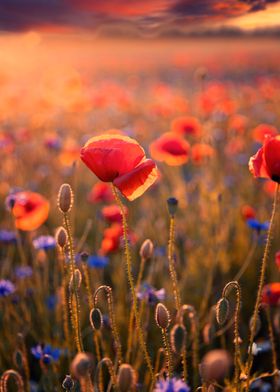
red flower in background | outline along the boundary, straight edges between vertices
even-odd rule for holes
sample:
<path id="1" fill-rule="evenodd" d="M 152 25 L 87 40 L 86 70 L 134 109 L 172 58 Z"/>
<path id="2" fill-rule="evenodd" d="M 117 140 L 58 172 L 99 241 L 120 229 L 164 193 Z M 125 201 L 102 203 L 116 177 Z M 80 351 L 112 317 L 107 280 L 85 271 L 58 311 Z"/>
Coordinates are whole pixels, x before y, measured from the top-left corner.
<path id="1" fill-rule="evenodd" d="M 280 249 L 277 253 L 276 251 L 275 258 L 275 263 L 279 271 L 280 271 Z"/>
<path id="2" fill-rule="evenodd" d="M 134 140 L 128 137 L 120 135 L 102 135 L 90 139 L 81 150 L 81 159 L 94 174 L 103 182 L 112 182 L 128 200 L 133 200 L 142 195 L 156 180 L 158 176 L 156 165 L 151 159 L 147 159 L 143 148 Z"/>
<path id="3" fill-rule="evenodd" d="M 162 161 L 171 166 L 178 166 L 183 164 L 188 161 L 190 147 L 188 142 L 181 137 L 171 133 L 165 133 L 156 140 L 150 145 L 150 151 L 151 155 L 155 160 Z"/>
<path id="4" fill-rule="evenodd" d="M 14 205 L 12 209 L 12 212 L 15 218 L 15 223 L 17 228 L 24 231 L 30 231 L 38 229 L 43 223 L 47 220 L 49 212 L 49 203 L 44 197 L 37 193 L 31 192 L 18 192 L 12 196 L 14 201 Z"/>
<path id="5" fill-rule="evenodd" d="M 188 116 L 181 116 L 183 117 L 179 117 L 174 120 L 173 121 L 171 125 L 171 131 L 178 134 L 182 136 L 189 136 L 187 135 L 194 136 L 200 136 L 202 131 L 201 125 L 199 121 L 194 117 Z"/>
<path id="6" fill-rule="evenodd" d="M 102 241 L 100 250 L 100 254 L 105 255 L 119 250 L 123 236 L 123 226 L 119 223 L 113 223 L 110 227 L 104 230 L 103 240 Z M 129 231 L 128 235 L 131 243 L 135 243 L 136 239 L 135 235 Z"/>
<path id="7" fill-rule="evenodd" d="M 241 213 L 242 217 L 246 220 L 250 219 L 254 219 L 256 217 L 256 213 L 254 209 L 254 208 L 249 205 L 243 205 L 241 209 Z"/>
<path id="8" fill-rule="evenodd" d="M 90 203 L 99 202 L 110 202 L 114 200 L 114 199 L 110 185 L 106 183 L 99 182 L 93 186 L 90 192 L 87 197 L 87 199 Z"/>
<path id="9" fill-rule="evenodd" d="M 280 135 L 275 137 L 267 137 L 263 145 L 254 156 L 250 158 L 249 163 L 249 170 L 255 177 L 268 178 L 278 183 L 280 182 Z"/>
<path id="10" fill-rule="evenodd" d="M 104 219 L 105 219 L 109 222 L 116 222 L 121 223 L 122 221 L 122 214 L 120 209 L 118 205 L 114 204 L 112 205 L 106 206 L 102 208 L 101 212 Z M 126 216 L 128 212 L 128 210 L 124 205 L 124 209 Z"/>
<path id="11" fill-rule="evenodd" d="M 255 128 L 253 129 L 252 134 L 254 140 L 260 143 L 262 143 L 264 142 L 266 137 L 269 136 L 277 136 L 278 133 L 276 128 L 274 126 L 266 124 L 260 124 Z"/>
<path id="12" fill-rule="evenodd" d="M 215 154 L 215 150 L 210 145 L 202 143 L 197 143 L 192 146 L 191 153 L 192 161 L 197 165 L 203 164 L 207 159 L 212 158 Z"/>
<path id="13" fill-rule="evenodd" d="M 270 305 L 276 305 L 279 303 L 280 297 L 280 283 L 277 282 L 275 283 L 268 284 L 263 287 L 262 294 L 262 303 Z"/>

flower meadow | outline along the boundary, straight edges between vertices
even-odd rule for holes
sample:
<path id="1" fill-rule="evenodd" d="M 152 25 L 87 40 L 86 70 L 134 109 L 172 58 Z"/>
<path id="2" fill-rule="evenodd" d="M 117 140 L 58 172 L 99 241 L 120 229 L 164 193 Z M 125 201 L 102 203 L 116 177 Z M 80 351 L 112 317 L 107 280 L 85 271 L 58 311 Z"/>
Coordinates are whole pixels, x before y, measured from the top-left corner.
<path id="1" fill-rule="evenodd" d="M 280 90 L 279 57 L 264 45 L 224 48 L 211 54 L 199 55 L 194 44 L 189 48 L 186 42 L 173 49 L 169 56 L 164 56 L 159 44 L 158 57 L 140 56 L 135 59 L 99 57 L 100 65 L 77 63 L 67 57 L 68 67 L 63 69 L 49 67 L 35 74 L 32 84 L 27 65 L 11 64 L 11 69 L 0 66 L 0 151 L 1 161 L 0 184 L 0 391 L 48 392 L 73 391 L 229 392 L 275 392 L 280 390 L 279 350 L 280 346 L 280 190 Z"/>

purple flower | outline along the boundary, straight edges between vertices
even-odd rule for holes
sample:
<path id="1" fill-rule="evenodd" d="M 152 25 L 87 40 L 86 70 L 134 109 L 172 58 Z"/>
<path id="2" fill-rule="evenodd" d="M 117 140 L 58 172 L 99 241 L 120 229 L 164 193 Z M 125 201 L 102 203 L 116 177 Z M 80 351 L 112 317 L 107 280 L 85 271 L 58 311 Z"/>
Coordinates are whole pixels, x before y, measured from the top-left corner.
<path id="1" fill-rule="evenodd" d="M 48 309 L 50 310 L 54 310 L 58 302 L 58 299 L 56 295 L 51 295 L 46 298 L 46 302 L 45 302 Z"/>
<path id="2" fill-rule="evenodd" d="M 48 357 L 49 358 L 54 361 L 58 361 L 61 353 L 61 350 L 57 348 L 55 348 L 50 345 L 45 345 L 43 346 L 38 344 L 38 345 L 31 348 L 31 352 L 35 358 L 40 360 L 45 358 L 45 356 L 48 361 Z"/>
<path id="3" fill-rule="evenodd" d="M 0 242 L 5 243 L 16 243 L 16 233 L 14 231 L 6 230 L 0 230 Z"/>
<path id="4" fill-rule="evenodd" d="M 46 250 L 50 249 L 55 248 L 56 244 L 55 239 L 53 236 L 48 236 L 48 235 L 46 236 L 40 236 L 33 240 L 33 245 L 35 249 L 40 250 Z"/>
<path id="5" fill-rule="evenodd" d="M 262 231 L 267 231 L 269 227 L 269 222 L 260 223 L 257 219 L 248 219 L 247 221 L 247 225 L 254 230 L 256 230 L 258 233 Z"/>
<path id="6" fill-rule="evenodd" d="M 181 379 L 178 379 L 174 377 L 173 378 L 164 380 L 159 380 L 156 384 L 156 388 L 155 386 L 154 392 L 190 392 L 190 389 L 188 385 L 184 383 Z"/>
<path id="7" fill-rule="evenodd" d="M 142 289 L 138 291 L 137 296 L 140 300 L 144 300 L 142 299 L 149 300 L 147 301 L 151 304 L 155 304 L 159 301 L 163 301 L 165 298 L 165 289 L 163 288 L 159 290 L 157 290 L 150 285 L 148 284 L 143 284 L 141 288 Z"/>
<path id="8" fill-rule="evenodd" d="M 1 281 L 0 279 L 0 297 L 6 297 L 15 292 L 15 287 L 13 283 L 9 280 L 6 280 L 2 279 Z"/>
<path id="9" fill-rule="evenodd" d="M 16 277 L 22 279 L 32 276 L 33 272 L 32 268 L 29 266 L 23 266 L 21 267 L 17 267 L 15 270 Z"/>

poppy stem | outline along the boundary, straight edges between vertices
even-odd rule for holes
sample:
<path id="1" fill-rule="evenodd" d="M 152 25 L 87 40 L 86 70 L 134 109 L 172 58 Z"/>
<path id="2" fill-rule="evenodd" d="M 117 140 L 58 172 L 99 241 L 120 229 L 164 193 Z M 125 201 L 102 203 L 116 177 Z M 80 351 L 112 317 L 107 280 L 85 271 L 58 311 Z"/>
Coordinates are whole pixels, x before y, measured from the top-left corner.
<path id="1" fill-rule="evenodd" d="M 254 310 L 252 321 L 252 326 L 250 329 L 249 350 L 248 359 L 246 365 L 247 375 L 246 392 L 250 391 L 249 390 L 250 384 L 250 372 L 252 367 L 253 361 L 253 344 L 256 330 L 258 313 L 261 300 L 262 291 L 264 284 L 265 275 L 271 244 L 273 230 L 277 207 L 278 203 L 279 189 L 279 185 L 278 182 L 275 191 L 272 212 L 268 231 L 264 253 L 262 261 L 259 282 L 257 295 Z"/>
<path id="2" fill-rule="evenodd" d="M 72 236 L 69 219 L 67 213 L 63 213 L 64 220 L 64 224 L 67 234 L 69 247 L 70 261 L 70 265 L 71 277 L 73 277 L 73 296 L 70 291 L 70 296 L 69 300 L 71 312 L 71 316 L 72 324 L 74 332 L 77 349 L 80 352 L 84 351 L 83 346 L 80 327 L 79 312 L 79 300 L 76 279 L 74 275 L 75 269 L 75 260 L 73 243 Z"/>
<path id="3" fill-rule="evenodd" d="M 174 296 L 175 300 L 175 304 L 177 312 L 179 312 L 181 307 L 181 300 L 178 288 L 178 281 L 174 263 L 174 251 L 175 229 L 175 219 L 173 215 L 170 215 L 170 228 L 169 233 L 168 252 L 169 270 L 172 283 Z"/>
<path id="4" fill-rule="evenodd" d="M 270 306 L 268 305 L 266 306 L 265 307 L 265 311 L 268 323 L 268 327 L 269 337 L 271 344 L 272 354 L 272 358 L 273 372 L 275 372 L 278 370 L 277 363 L 277 358 L 275 342 L 273 328 L 272 324 Z M 277 376 L 275 377 L 274 375 L 273 382 L 273 388 L 274 392 L 277 392 L 277 381 L 278 377 Z"/>
<path id="5" fill-rule="evenodd" d="M 162 336 L 164 345 L 166 360 L 167 369 L 168 371 L 168 376 L 170 380 L 172 376 L 172 358 L 170 346 L 168 334 L 166 329 L 161 328 Z"/>
<path id="6" fill-rule="evenodd" d="M 146 344 L 143 333 L 141 323 L 141 318 L 138 309 L 136 292 L 133 278 L 131 270 L 131 256 L 128 239 L 128 226 L 124 209 L 124 207 L 118 194 L 116 189 L 112 183 L 112 188 L 113 194 L 118 205 L 121 211 L 122 216 L 123 228 L 123 232 L 125 247 L 125 254 L 126 264 L 128 279 L 132 296 L 132 303 L 136 324 L 136 328 L 138 333 L 140 346 L 143 352 L 144 356 L 152 381 L 154 381 L 154 375 L 151 360 L 149 354 L 147 350 Z"/>

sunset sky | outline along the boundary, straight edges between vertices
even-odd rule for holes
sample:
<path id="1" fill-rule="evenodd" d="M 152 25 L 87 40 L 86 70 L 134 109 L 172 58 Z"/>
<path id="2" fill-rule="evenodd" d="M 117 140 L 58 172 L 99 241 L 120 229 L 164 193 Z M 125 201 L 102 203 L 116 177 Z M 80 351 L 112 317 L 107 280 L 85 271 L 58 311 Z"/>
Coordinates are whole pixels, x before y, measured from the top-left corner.
<path id="1" fill-rule="evenodd" d="M 126 35 L 127 36 L 151 34 L 167 34 L 177 32 L 197 31 L 204 29 L 225 27 L 235 27 L 243 30 L 271 28 L 280 26 L 280 1 L 274 0 L 128 0 L 0 0 L 0 31 L 5 32 L 24 32 L 28 31 L 51 32 L 74 32 L 89 31 L 102 36 Z"/>

